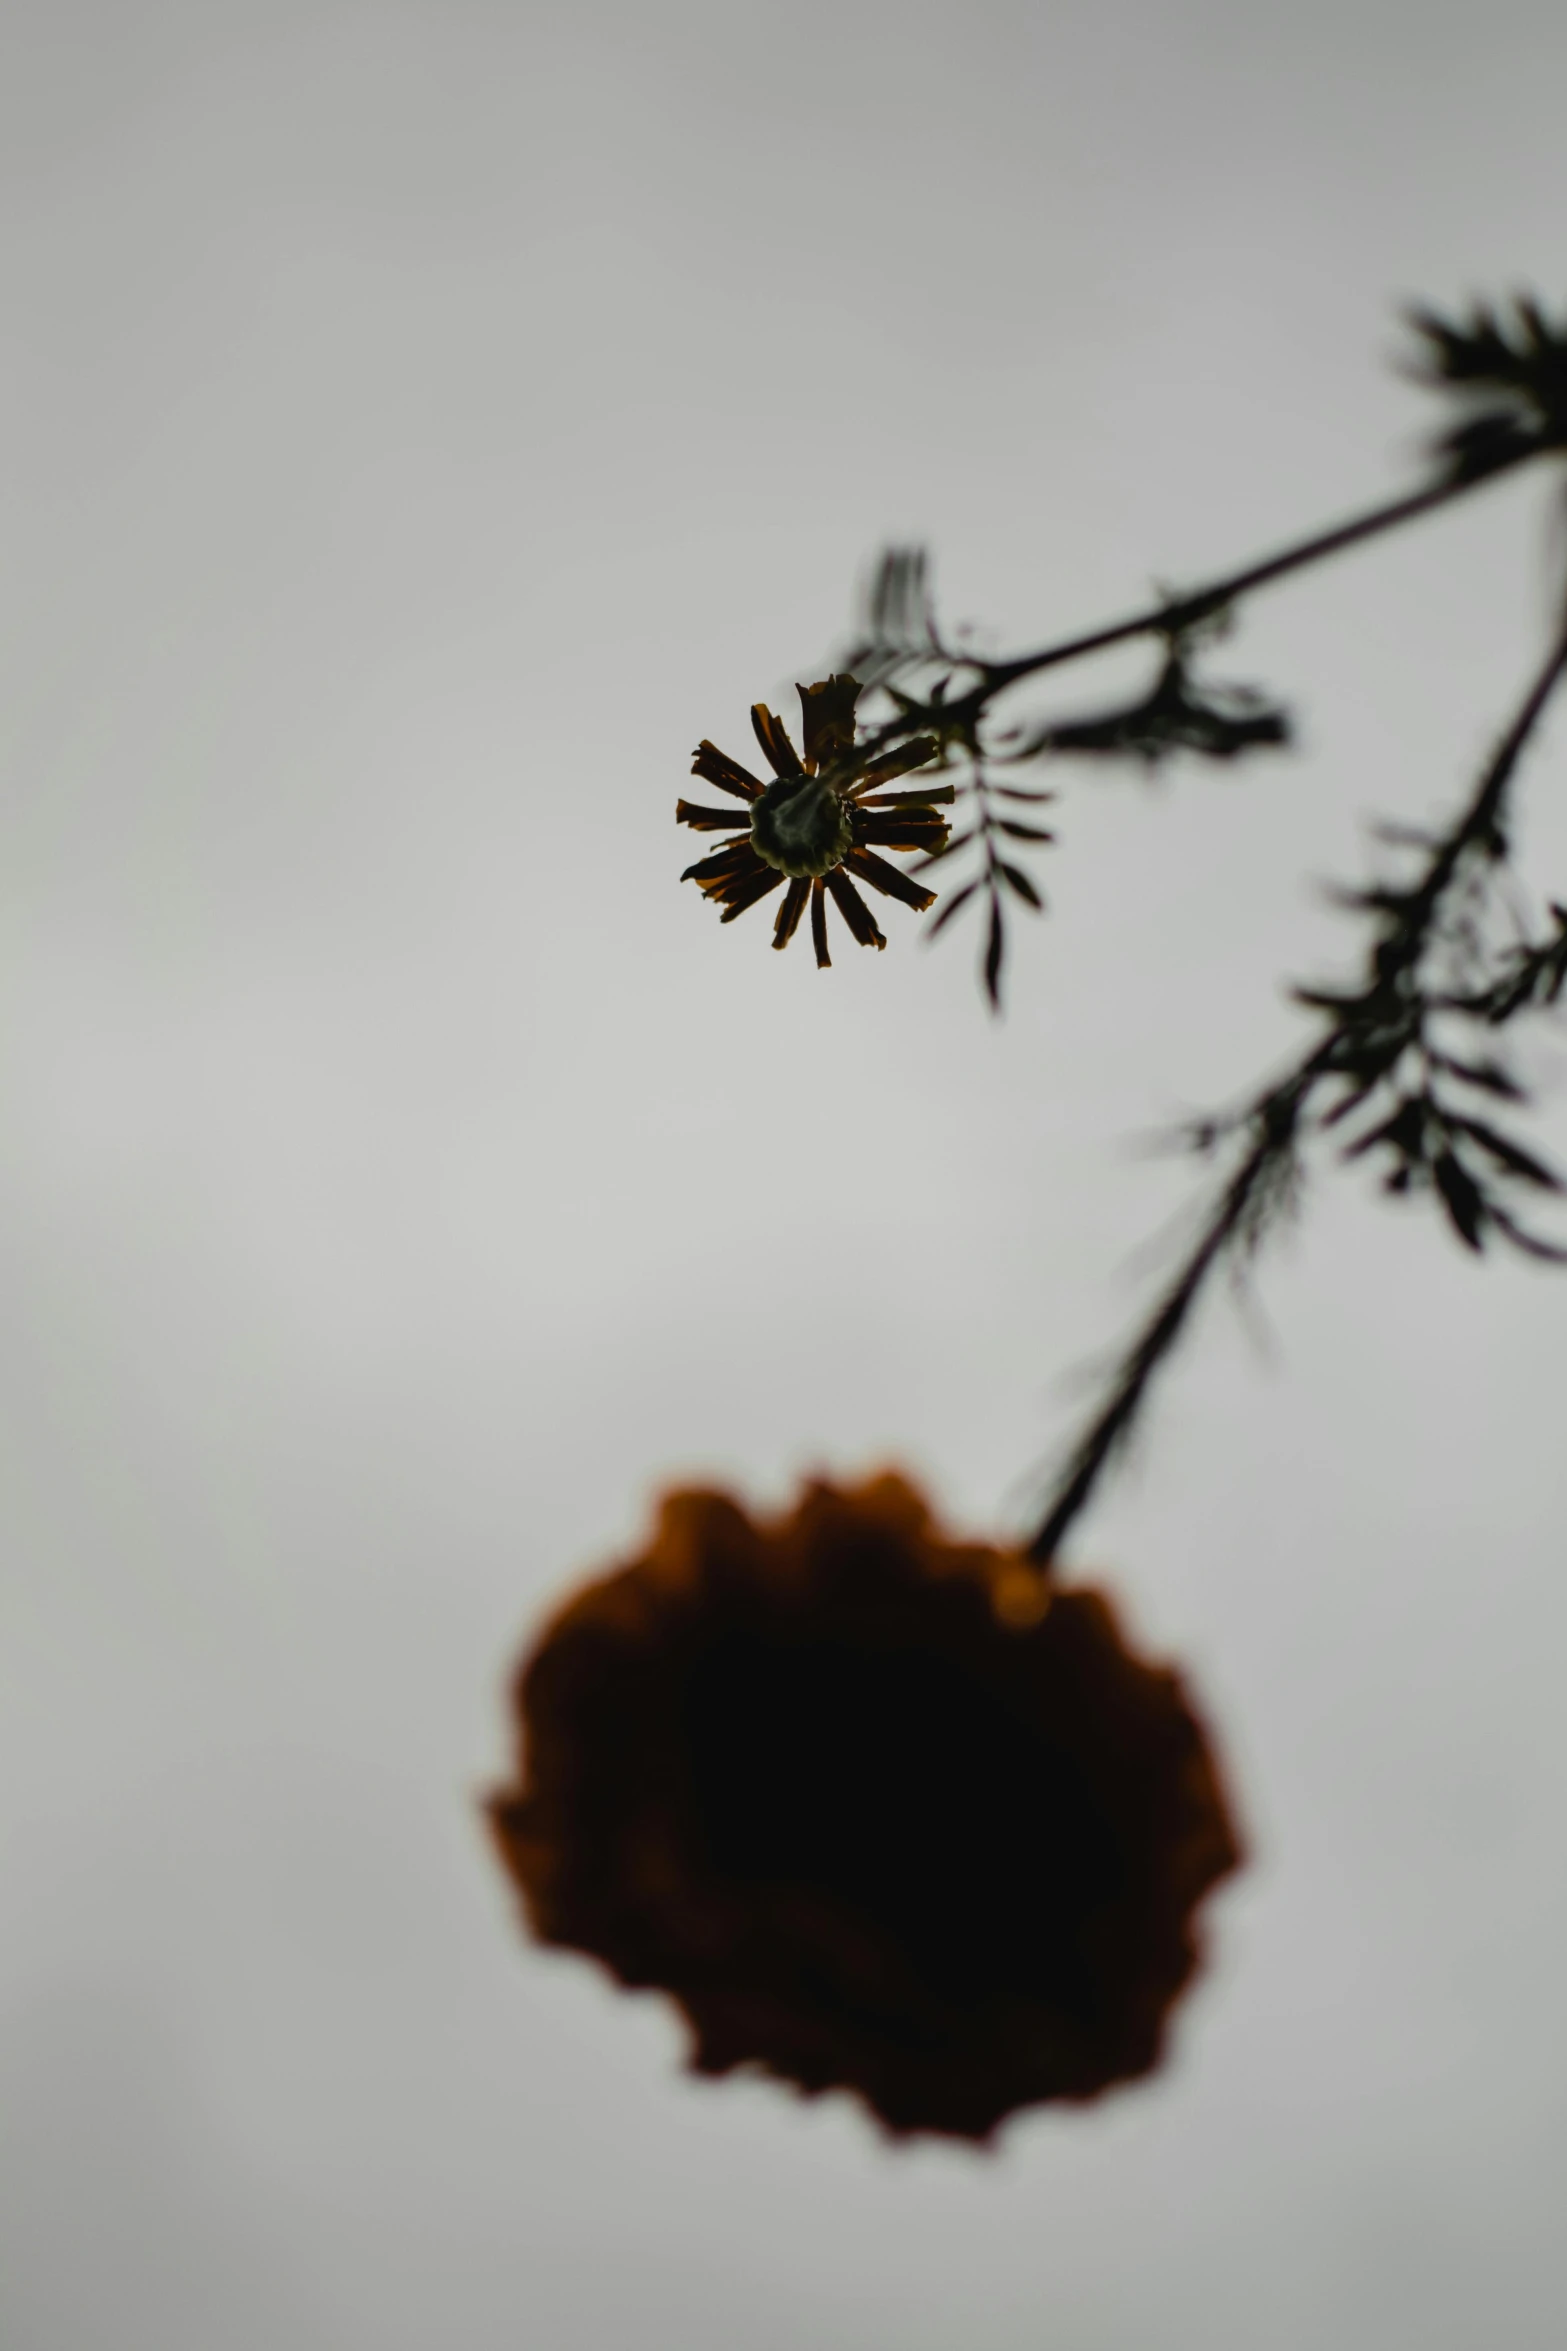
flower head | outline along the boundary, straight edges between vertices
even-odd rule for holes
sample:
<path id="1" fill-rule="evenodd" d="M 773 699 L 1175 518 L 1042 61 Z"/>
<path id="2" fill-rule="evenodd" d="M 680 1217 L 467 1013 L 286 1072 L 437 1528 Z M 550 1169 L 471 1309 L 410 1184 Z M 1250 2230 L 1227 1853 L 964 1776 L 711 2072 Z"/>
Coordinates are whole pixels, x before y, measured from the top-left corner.
<path id="1" fill-rule="evenodd" d="M 774 777 L 765 784 L 705 739 L 694 754 L 692 772 L 751 807 L 747 820 L 727 810 L 678 801 L 676 819 L 698 831 L 728 833 L 722 847 L 685 870 L 729 922 L 786 881 L 788 886 L 774 924 L 773 945 L 781 950 L 793 936 L 809 900 L 817 965 L 829 965 L 825 903 L 830 895 L 858 943 L 883 948 L 886 942 L 854 878 L 923 912 L 936 897 L 874 851 L 878 848 L 933 854 L 945 845 L 948 827 L 937 810 L 956 796 L 950 783 L 890 793 L 880 787 L 938 756 L 934 738 L 920 736 L 876 756 L 855 742 L 855 707 L 862 687 L 852 675 L 835 675 L 799 689 L 803 715 L 803 752 L 798 754 L 783 724 L 764 704 L 752 707 L 752 723 Z"/>
<path id="2" fill-rule="evenodd" d="M 887 1475 L 855 1489 L 811 1485 L 791 1515 L 760 1525 L 721 1492 L 671 1493 L 644 1554 L 579 1591 L 547 1627 L 515 1682 L 522 1776 L 488 1801 L 494 1837 L 539 1938 L 595 1955 L 625 1984 L 669 1990 L 691 2024 L 693 2069 L 710 2074 L 756 2065 L 808 2092 L 853 2090 L 892 2133 L 927 2131 L 983 2140 L 1012 2110 L 1048 2099 L 1086 2100 L 1157 2065 L 1170 2008 L 1198 1962 L 1194 1909 L 1240 1854 L 1206 1739 L 1174 1675 L 1133 1655 L 1103 1595 L 1063 1588 L 1016 1554 L 945 1540 L 912 1487 Z"/>

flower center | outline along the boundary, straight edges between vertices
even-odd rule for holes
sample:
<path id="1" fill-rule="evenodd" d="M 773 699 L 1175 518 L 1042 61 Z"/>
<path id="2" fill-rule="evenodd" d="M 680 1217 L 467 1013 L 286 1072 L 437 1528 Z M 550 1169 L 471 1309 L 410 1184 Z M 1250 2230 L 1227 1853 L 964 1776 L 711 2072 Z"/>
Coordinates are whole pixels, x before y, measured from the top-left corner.
<path id="1" fill-rule="evenodd" d="M 757 855 L 768 865 L 794 878 L 821 876 L 840 863 L 853 840 L 848 810 L 839 794 L 819 777 L 799 776 L 779 779 L 765 790 L 754 805 L 750 841 Z"/>
<path id="2" fill-rule="evenodd" d="M 1120 1791 L 1096 1788 L 1094 1763 L 1014 1711 L 1015 1699 L 936 1650 L 844 1635 L 813 1640 L 737 1628 L 697 1662 L 684 1710 L 698 1828 L 713 1867 L 732 1886 L 783 1887 L 847 1911 L 865 1932 L 893 1941 L 924 1983 L 955 1999 L 999 2001 L 1021 1994 L 1078 2005 L 1092 1999 L 1094 1923 L 1126 1896 Z"/>

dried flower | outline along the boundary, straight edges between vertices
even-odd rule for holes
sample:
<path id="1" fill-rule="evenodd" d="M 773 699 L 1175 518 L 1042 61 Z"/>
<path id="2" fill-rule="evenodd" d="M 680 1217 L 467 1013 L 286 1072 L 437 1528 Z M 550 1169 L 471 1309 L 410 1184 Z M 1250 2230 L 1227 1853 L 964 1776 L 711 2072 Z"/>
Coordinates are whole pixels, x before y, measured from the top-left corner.
<path id="1" fill-rule="evenodd" d="M 1214 1762 L 1177 1678 L 1131 1653 L 1102 1594 L 1063 1588 L 1017 1555 L 945 1539 L 910 1485 L 890 1475 L 853 1489 L 811 1485 L 791 1515 L 760 1526 L 723 1493 L 671 1493 L 644 1554 L 579 1591 L 546 1629 L 515 1683 L 523 1776 L 487 1805 L 497 1844 L 539 1938 L 595 1955 L 625 1984 L 671 1991 L 693 2028 L 692 2068 L 711 2075 L 754 2064 L 808 2092 L 854 2090 L 891 2133 L 938 2132 L 981 2141 L 1013 2110 L 1048 2099 L 1086 2100 L 1157 2065 L 1169 2010 L 1197 1964 L 1196 1905 L 1240 1858 Z"/>
<path id="2" fill-rule="evenodd" d="M 784 725 L 764 704 L 752 707 L 752 723 L 775 779 L 765 784 L 706 739 L 693 755 L 693 773 L 751 806 L 746 821 L 727 810 L 678 801 L 676 819 L 698 831 L 730 834 L 718 851 L 690 866 L 681 879 L 693 878 L 730 922 L 787 880 L 788 887 L 774 925 L 774 948 L 789 944 L 809 899 L 817 964 L 829 965 L 825 902 L 830 894 L 857 942 L 883 949 L 885 939 L 852 877 L 923 912 L 936 896 L 875 852 L 876 848 L 933 853 L 945 843 L 948 829 L 937 808 L 956 796 L 950 783 L 891 793 L 878 788 L 937 756 L 936 740 L 921 736 L 877 757 L 856 746 L 854 711 L 862 686 L 852 675 L 836 675 L 799 689 L 803 714 L 803 756 L 797 753 Z"/>

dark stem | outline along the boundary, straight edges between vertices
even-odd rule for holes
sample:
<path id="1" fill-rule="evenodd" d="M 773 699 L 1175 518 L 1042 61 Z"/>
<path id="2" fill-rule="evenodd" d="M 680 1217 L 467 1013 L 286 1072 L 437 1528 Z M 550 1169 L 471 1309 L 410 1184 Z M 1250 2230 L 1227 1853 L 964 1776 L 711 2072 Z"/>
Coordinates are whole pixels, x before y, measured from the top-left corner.
<path id="1" fill-rule="evenodd" d="M 1026 1556 L 1043 1563 L 1053 1559 L 1065 1534 L 1087 1502 L 1111 1458 L 1129 1434 L 1154 1375 L 1173 1350 L 1211 1273 L 1252 1219 L 1261 1190 L 1293 1148 L 1305 1102 L 1320 1075 L 1326 1048 L 1321 1047 L 1254 1108 L 1246 1123 L 1261 1126 L 1256 1143 L 1228 1181 L 1195 1247 L 1117 1366 L 1100 1409 L 1070 1453 L 1057 1480 L 1046 1517 L 1026 1548 Z"/>
<path id="2" fill-rule="evenodd" d="M 1492 849 L 1500 834 L 1507 796 L 1521 754 L 1567 668 L 1567 632 L 1564 625 L 1464 809 L 1433 845 L 1420 884 L 1403 899 L 1397 931 L 1378 947 L 1366 988 L 1338 1012 L 1327 1034 L 1285 1075 L 1224 1124 L 1252 1137 L 1250 1148 L 1228 1180 L 1187 1259 L 1114 1370 L 1102 1404 L 1064 1462 L 1042 1525 L 1026 1546 L 1027 1556 L 1044 1563 L 1051 1560 L 1138 1416 L 1156 1372 L 1172 1353 L 1213 1271 L 1238 1242 L 1260 1239 L 1274 1190 L 1293 1167 L 1311 1099 L 1324 1081 L 1344 1074 L 1345 1047 L 1358 1014 L 1375 1014 L 1413 975 L 1437 925 L 1441 904 L 1468 850 Z"/>
<path id="3" fill-rule="evenodd" d="M 987 664 L 987 680 L 993 688 L 1148 633 L 1177 634 L 1250 592 L 1439 508 L 1477 485 L 1478 479 L 1495 479 L 1494 473 L 1479 478 L 1445 478 L 1290 545 L 1173 602 L 1163 602 L 1125 620 L 1009 661 Z"/>
<path id="4" fill-rule="evenodd" d="M 1220 611 L 1241 596 L 1434 511 L 1527 460 L 1536 451 L 1527 448 L 1495 462 L 1484 471 L 1444 477 L 1257 560 L 1175 600 L 1162 600 L 1123 620 L 1009 660 L 989 661 L 955 652 L 947 655 L 958 667 L 979 670 L 979 684 L 934 706 L 911 704 L 872 736 L 874 743 L 935 724 L 974 726 L 995 695 L 1024 678 L 1146 635 L 1174 636 Z"/>

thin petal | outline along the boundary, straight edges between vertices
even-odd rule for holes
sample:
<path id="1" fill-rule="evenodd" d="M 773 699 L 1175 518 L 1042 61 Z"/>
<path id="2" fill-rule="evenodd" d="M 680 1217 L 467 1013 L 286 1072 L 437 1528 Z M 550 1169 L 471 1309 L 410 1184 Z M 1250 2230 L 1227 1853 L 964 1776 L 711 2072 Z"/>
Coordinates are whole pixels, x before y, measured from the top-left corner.
<path id="1" fill-rule="evenodd" d="M 698 831 L 735 831 L 746 826 L 746 820 L 740 818 L 736 811 L 708 807 L 682 800 L 677 801 L 676 820 Z"/>
<path id="2" fill-rule="evenodd" d="M 753 727 L 762 748 L 777 777 L 784 778 L 798 776 L 804 771 L 782 721 L 763 704 L 752 706 L 751 716 Z"/>
<path id="3" fill-rule="evenodd" d="M 840 866 L 829 872 L 824 878 L 826 885 L 858 944 L 884 949 L 886 942 L 868 906 Z M 930 894 L 924 892 L 923 897 L 928 901 Z"/>
<path id="4" fill-rule="evenodd" d="M 785 948 L 794 934 L 811 891 L 810 879 L 802 877 L 793 879 L 777 916 L 772 944 L 778 950 Z"/>
<path id="5" fill-rule="evenodd" d="M 922 887 L 901 870 L 864 848 L 854 848 L 848 854 L 844 862 L 855 875 L 883 893 L 922 912 L 935 903 L 935 893 Z"/>
<path id="6" fill-rule="evenodd" d="M 828 948 L 823 881 L 819 878 L 813 881 L 811 891 L 811 911 L 812 935 L 816 961 L 819 968 L 830 968 L 831 960 Z"/>
<path id="7" fill-rule="evenodd" d="M 810 773 L 830 764 L 853 747 L 855 726 L 854 710 L 861 691 L 860 682 L 850 674 L 836 674 L 809 686 L 797 686 L 802 706 L 804 762 Z"/>
<path id="8" fill-rule="evenodd" d="M 746 904 L 753 903 L 755 895 L 766 895 L 765 889 L 758 891 L 754 887 L 762 877 L 773 870 L 757 860 L 755 864 L 740 868 L 706 886 L 704 893 L 712 903 L 723 905 L 742 899 Z"/>
<path id="9" fill-rule="evenodd" d="M 939 745 L 935 737 L 921 736 L 913 738 L 876 760 L 867 770 L 861 788 L 873 787 L 921 766 L 938 753 Z"/>
<path id="10" fill-rule="evenodd" d="M 944 847 L 948 838 L 948 824 L 933 810 L 926 819 L 907 812 L 863 819 L 854 826 L 856 842 L 933 853 Z"/>
<path id="11" fill-rule="evenodd" d="M 918 871 L 955 854 L 970 843 L 976 836 L 976 828 L 971 828 L 944 840 L 940 847 L 930 851 L 920 866 L 912 869 Z"/>
<path id="12" fill-rule="evenodd" d="M 863 796 L 863 787 L 856 787 L 856 796 L 862 807 L 880 809 L 913 808 L 954 802 L 957 796 L 956 787 L 951 784 L 933 784 L 921 789 L 894 793 L 878 794 L 873 797 Z"/>
<path id="13" fill-rule="evenodd" d="M 723 847 L 717 852 L 696 862 L 682 873 L 681 880 L 695 878 L 704 889 L 713 882 L 763 864 L 747 841 Z"/>
<path id="14" fill-rule="evenodd" d="M 762 783 L 710 741 L 704 738 L 693 755 L 692 773 L 739 798 L 750 801 L 759 797 L 763 789 Z"/>
<path id="15" fill-rule="evenodd" d="M 781 872 L 766 866 L 758 859 L 758 873 L 756 877 L 734 884 L 725 894 L 725 911 L 721 918 L 724 923 L 731 922 L 775 888 L 781 885 L 785 878 Z"/>

